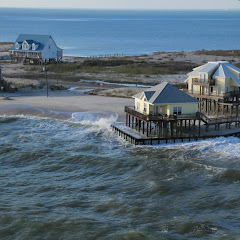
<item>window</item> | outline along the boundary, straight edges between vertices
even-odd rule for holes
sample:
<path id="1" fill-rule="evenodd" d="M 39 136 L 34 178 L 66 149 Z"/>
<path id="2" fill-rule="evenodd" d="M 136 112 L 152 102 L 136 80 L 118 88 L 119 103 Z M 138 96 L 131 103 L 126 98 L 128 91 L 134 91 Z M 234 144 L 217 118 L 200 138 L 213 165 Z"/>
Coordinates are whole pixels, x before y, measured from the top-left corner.
<path id="1" fill-rule="evenodd" d="M 163 106 L 160 106 L 160 111 L 158 112 L 163 113 Z"/>
<path id="2" fill-rule="evenodd" d="M 22 46 L 23 51 L 24 50 L 28 50 L 28 43 L 26 42 L 24 42 Z"/>
<path id="3" fill-rule="evenodd" d="M 147 112 L 147 103 L 144 103 L 144 112 Z"/>
<path id="4" fill-rule="evenodd" d="M 218 86 L 218 94 L 221 94 L 222 92 L 222 86 Z"/>
<path id="5" fill-rule="evenodd" d="M 182 113 L 182 107 L 180 106 L 176 107 L 173 107 L 173 115 L 181 115 Z"/>
<path id="6" fill-rule="evenodd" d="M 32 46 L 32 50 L 35 50 L 35 44 L 33 42 Z"/>
<path id="7" fill-rule="evenodd" d="M 163 110 L 163 107 L 161 106 L 156 106 L 155 109 L 155 113 L 158 114 L 162 114 Z"/>
<path id="8" fill-rule="evenodd" d="M 17 41 L 15 44 L 15 48 L 18 49 L 19 49 L 19 45 Z"/>
<path id="9" fill-rule="evenodd" d="M 212 94 L 214 89 L 212 85 L 210 88 L 210 91 Z"/>
<path id="10" fill-rule="evenodd" d="M 206 73 L 200 73 L 200 79 L 203 80 L 207 80 L 208 78 L 208 74 Z"/>
<path id="11" fill-rule="evenodd" d="M 137 102 L 137 111 L 140 111 L 140 102 Z"/>
<path id="12" fill-rule="evenodd" d="M 226 86 L 225 91 L 227 94 L 229 92 L 229 88 L 230 87 Z"/>

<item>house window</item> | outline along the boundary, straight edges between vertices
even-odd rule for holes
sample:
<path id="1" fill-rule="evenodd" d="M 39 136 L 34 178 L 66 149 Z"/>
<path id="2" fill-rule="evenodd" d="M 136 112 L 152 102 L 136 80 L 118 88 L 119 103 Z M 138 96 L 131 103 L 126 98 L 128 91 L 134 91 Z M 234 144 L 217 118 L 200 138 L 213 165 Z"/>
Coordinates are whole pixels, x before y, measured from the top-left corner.
<path id="1" fill-rule="evenodd" d="M 32 50 L 35 50 L 35 44 L 33 42 L 32 46 Z"/>
<path id="2" fill-rule="evenodd" d="M 22 49 L 23 47 L 23 50 L 28 50 L 28 43 L 24 42 L 23 45 Z"/>
<path id="3" fill-rule="evenodd" d="M 214 89 L 212 85 L 210 88 L 210 91 L 212 94 Z"/>
<path id="4" fill-rule="evenodd" d="M 222 86 L 218 86 L 218 94 L 221 94 L 222 92 Z"/>
<path id="5" fill-rule="evenodd" d="M 18 49 L 19 49 L 19 45 L 17 41 L 15 44 L 15 48 Z"/>
<path id="6" fill-rule="evenodd" d="M 158 114 L 162 114 L 163 112 L 163 107 L 161 106 L 156 106 L 156 110 L 155 113 Z"/>
<path id="7" fill-rule="evenodd" d="M 182 107 L 180 106 L 176 107 L 173 107 L 173 115 L 181 115 L 182 113 Z"/>
<path id="8" fill-rule="evenodd" d="M 140 102 L 137 102 L 137 111 L 140 111 Z"/>
<path id="9" fill-rule="evenodd" d="M 147 103 L 144 103 L 144 112 L 147 112 Z"/>
<path id="10" fill-rule="evenodd" d="M 230 87 L 226 86 L 225 91 L 227 94 L 229 92 L 229 88 Z"/>

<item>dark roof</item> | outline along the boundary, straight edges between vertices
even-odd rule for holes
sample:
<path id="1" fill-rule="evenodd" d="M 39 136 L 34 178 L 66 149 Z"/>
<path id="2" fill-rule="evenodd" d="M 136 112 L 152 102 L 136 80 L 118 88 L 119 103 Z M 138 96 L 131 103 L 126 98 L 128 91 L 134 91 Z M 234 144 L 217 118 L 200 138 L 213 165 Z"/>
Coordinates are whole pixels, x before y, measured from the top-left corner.
<path id="1" fill-rule="evenodd" d="M 175 87 L 167 82 L 162 83 L 142 92 L 139 93 L 133 96 L 135 98 L 141 98 L 142 94 L 145 94 L 146 97 L 148 102 L 152 104 L 168 104 L 187 103 L 198 103 L 199 101 L 191 96 Z"/>

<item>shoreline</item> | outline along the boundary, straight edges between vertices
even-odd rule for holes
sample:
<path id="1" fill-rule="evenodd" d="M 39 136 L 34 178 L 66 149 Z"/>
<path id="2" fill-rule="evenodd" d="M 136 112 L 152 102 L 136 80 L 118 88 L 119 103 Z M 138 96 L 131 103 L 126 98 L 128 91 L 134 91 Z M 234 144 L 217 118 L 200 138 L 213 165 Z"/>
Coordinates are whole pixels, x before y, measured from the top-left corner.
<path id="1" fill-rule="evenodd" d="M 62 72 L 57 73 L 53 71 L 48 71 L 48 79 L 50 83 L 54 85 L 58 81 L 60 85 L 70 88 L 76 88 L 80 91 L 59 90 L 49 91 L 49 98 L 46 97 L 45 82 L 45 76 L 40 65 L 32 65 L 14 64 L 7 60 L 0 60 L 0 64 L 2 67 L 2 75 L 5 80 L 18 88 L 19 91 L 12 93 L 0 93 L 0 97 L 7 100 L 0 100 L 0 106 L 18 104 L 31 105 L 37 107 L 42 107 L 53 110 L 82 112 L 93 111 L 111 111 L 116 112 L 119 116 L 117 121 L 124 121 L 125 117 L 124 106 L 130 106 L 134 105 L 133 101 L 130 97 L 142 90 L 136 85 L 146 85 L 150 86 L 158 84 L 164 81 L 179 85 L 183 84 L 187 77 L 187 73 L 194 67 L 209 61 L 216 60 L 226 60 L 234 62 L 235 65 L 240 64 L 240 50 L 226 50 L 210 51 L 203 50 L 196 52 L 160 52 L 149 55 L 144 55 L 124 57 L 85 58 L 79 57 L 64 57 L 63 64 L 58 65 Z M 8 56 L 8 50 L 12 43 L 0 43 L 0 56 Z M 74 70 L 69 72 L 66 66 L 81 67 L 83 63 L 88 66 L 87 69 Z M 127 73 L 128 69 L 125 67 L 129 65 L 135 67 L 136 73 Z M 83 92 L 87 90 L 92 90 L 92 96 Z M 91 67 L 91 64 L 97 66 L 97 70 Z M 8 97 L 14 100 L 9 100 L 3 97 Z M 131 87 L 121 86 L 130 84 Z"/>

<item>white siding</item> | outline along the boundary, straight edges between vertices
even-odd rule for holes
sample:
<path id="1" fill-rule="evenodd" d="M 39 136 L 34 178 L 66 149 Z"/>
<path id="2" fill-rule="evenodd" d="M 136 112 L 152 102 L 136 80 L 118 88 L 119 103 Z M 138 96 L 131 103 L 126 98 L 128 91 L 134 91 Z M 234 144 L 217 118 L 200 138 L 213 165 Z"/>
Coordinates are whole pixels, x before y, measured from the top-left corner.
<path id="1" fill-rule="evenodd" d="M 58 56 L 61 57 L 60 52 L 59 54 L 58 49 L 55 43 L 52 38 L 48 38 L 50 39 L 46 42 L 44 49 L 42 51 L 42 59 L 52 59 L 57 58 L 57 54 L 58 52 Z"/>

